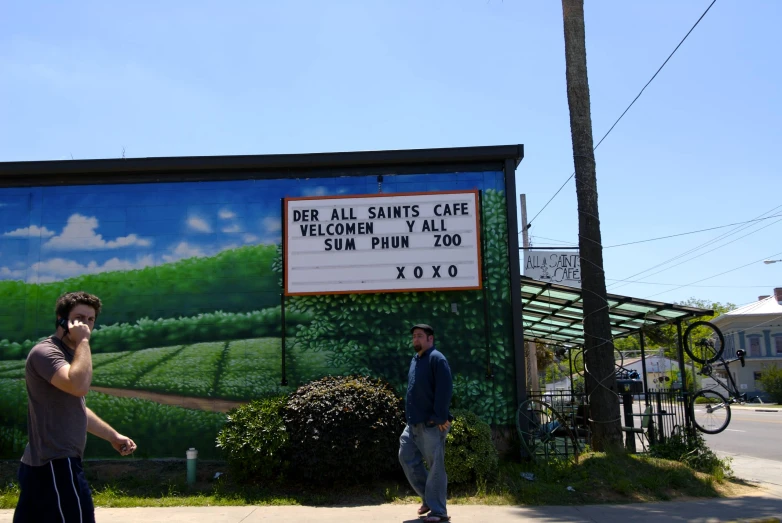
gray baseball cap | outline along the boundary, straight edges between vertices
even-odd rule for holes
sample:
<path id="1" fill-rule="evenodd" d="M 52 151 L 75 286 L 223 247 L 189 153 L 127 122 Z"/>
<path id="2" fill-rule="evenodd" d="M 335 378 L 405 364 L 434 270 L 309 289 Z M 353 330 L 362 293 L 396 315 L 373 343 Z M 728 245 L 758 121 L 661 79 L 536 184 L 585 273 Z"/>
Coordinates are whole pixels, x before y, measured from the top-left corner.
<path id="1" fill-rule="evenodd" d="M 431 336 L 434 335 L 434 330 L 430 325 L 426 324 L 415 324 L 410 330 L 411 334 L 415 329 L 420 329 L 427 333 L 427 334 Z"/>

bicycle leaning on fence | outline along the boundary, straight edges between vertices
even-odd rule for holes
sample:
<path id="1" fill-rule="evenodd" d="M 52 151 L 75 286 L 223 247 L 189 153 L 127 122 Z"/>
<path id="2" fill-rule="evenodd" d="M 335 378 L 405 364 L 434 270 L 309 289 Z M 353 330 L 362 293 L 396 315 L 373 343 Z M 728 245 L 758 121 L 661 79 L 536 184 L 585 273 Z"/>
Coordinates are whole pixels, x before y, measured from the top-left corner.
<path id="1" fill-rule="evenodd" d="M 727 399 L 723 394 L 714 389 L 699 389 L 693 396 L 690 405 L 690 413 L 695 427 L 702 432 L 709 434 L 716 434 L 725 430 L 730 422 L 731 418 L 731 404 L 737 403 L 742 404 L 747 401 L 747 393 L 740 393 L 733 377 L 730 372 L 729 365 L 739 360 L 743 368 L 745 364 L 745 351 L 737 349 L 735 358 L 726 360 L 723 356 L 724 350 L 724 337 L 720 330 L 710 322 L 704 321 L 698 321 L 689 325 L 684 335 L 684 349 L 693 360 L 701 365 L 700 374 L 711 378 L 727 391 L 731 395 Z M 728 378 L 724 380 L 714 373 L 714 364 L 718 361 Z"/>

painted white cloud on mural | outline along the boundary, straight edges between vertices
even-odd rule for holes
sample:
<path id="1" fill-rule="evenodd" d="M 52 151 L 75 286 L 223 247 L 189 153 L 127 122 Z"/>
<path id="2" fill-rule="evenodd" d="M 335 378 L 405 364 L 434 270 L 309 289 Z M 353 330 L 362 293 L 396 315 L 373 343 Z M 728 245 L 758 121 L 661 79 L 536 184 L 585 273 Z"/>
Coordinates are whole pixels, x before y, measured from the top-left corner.
<path id="1" fill-rule="evenodd" d="M 243 241 L 246 243 L 257 243 L 259 239 L 257 235 L 251 234 L 247 234 L 243 235 Z"/>
<path id="2" fill-rule="evenodd" d="M 174 262 L 183 259 L 194 257 L 204 257 L 208 255 L 199 247 L 191 245 L 186 242 L 180 242 L 177 246 L 172 249 L 170 254 L 163 255 L 162 260 L 167 263 Z"/>
<path id="3" fill-rule="evenodd" d="M 221 219 L 226 220 L 232 219 L 236 217 L 235 213 L 227 209 L 223 209 L 219 211 L 218 215 Z"/>
<path id="4" fill-rule="evenodd" d="M 272 217 L 268 217 L 263 220 L 263 224 L 264 228 L 267 233 L 273 233 L 277 232 L 281 230 L 281 222 L 280 218 Z"/>
<path id="5" fill-rule="evenodd" d="M 42 247 L 54 250 L 101 250 L 135 246 L 144 247 L 151 245 L 150 241 L 133 234 L 108 241 L 104 240 L 102 236 L 94 231 L 98 228 L 98 220 L 94 217 L 88 217 L 78 214 L 70 216 L 61 234 L 50 238 Z"/>
<path id="6" fill-rule="evenodd" d="M 212 229 L 208 222 L 201 218 L 196 216 L 192 216 L 188 218 L 187 223 L 190 228 L 196 231 L 204 233 L 211 233 Z"/>
<path id="7" fill-rule="evenodd" d="M 303 195 L 308 197 L 319 196 L 326 196 L 328 193 L 328 189 L 324 186 L 316 186 L 318 187 L 306 188 L 303 191 Z"/>
<path id="8" fill-rule="evenodd" d="M 46 227 L 39 227 L 35 225 L 30 225 L 32 226 L 17 229 L 9 232 L 3 233 L 2 236 L 11 237 L 37 237 L 48 238 L 54 236 L 56 233 L 47 229 Z"/>
<path id="9" fill-rule="evenodd" d="M 241 228 L 236 224 L 232 224 L 234 225 L 227 226 L 222 229 L 222 232 L 225 233 L 231 234 L 232 233 L 237 233 L 241 231 Z"/>
<path id="10" fill-rule="evenodd" d="M 0 279 L 7 280 L 19 280 L 24 279 L 26 272 L 22 270 L 13 270 L 6 267 L 0 267 Z"/>
<path id="11" fill-rule="evenodd" d="M 108 260 L 102 264 L 92 261 L 86 264 L 62 258 L 55 258 L 33 264 L 28 272 L 28 283 L 42 283 L 62 280 L 85 274 L 91 274 L 115 271 L 126 271 L 138 269 L 154 265 L 154 258 L 150 255 L 139 257 L 136 261 L 124 260 L 115 257 Z"/>

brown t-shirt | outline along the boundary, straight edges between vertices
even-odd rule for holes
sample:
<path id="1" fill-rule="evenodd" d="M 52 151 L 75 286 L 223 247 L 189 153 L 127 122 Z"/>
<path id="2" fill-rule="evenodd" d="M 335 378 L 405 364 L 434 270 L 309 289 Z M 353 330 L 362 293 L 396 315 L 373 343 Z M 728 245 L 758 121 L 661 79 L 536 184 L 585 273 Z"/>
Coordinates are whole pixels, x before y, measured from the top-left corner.
<path id="1" fill-rule="evenodd" d="M 53 459 L 69 457 L 83 457 L 87 436 L 87 419 L 85 399 L 62 391 L 50 383 L 56 371 L 63 366 L 72 362 L 74 353 L 57 338 L 53 336 L 42 341 L 33 347 L 26 360 L 25 374 L 28 397 L 28 442 L 21 461 L 29 466 L 41 466 Z"/>

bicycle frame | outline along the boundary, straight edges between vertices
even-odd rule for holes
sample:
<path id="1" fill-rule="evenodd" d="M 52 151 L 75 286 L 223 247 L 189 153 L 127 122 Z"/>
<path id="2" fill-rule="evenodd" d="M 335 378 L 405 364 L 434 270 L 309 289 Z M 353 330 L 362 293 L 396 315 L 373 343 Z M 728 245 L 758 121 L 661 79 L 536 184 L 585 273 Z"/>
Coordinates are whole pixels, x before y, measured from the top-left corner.
<path id="1" fill-rule="evenodd" d="M 729 365 L 737 361 L 741 362 L 743 368 L 745 365 L 745 351 L 739 350 L 735 358 L 727 360 L 720 356 L 719 360 L 726 372 L 728 384 L 717 376 L 713 374 L 713 368 L 712 364 L 703 364 L 700 374 L 712 378 L 728 392 L 730 397 L 728 399 L 730 403 L 744 403 L 747 399 L 746 393 L 740 393 L 736 383 L 730 371 Z"/>

